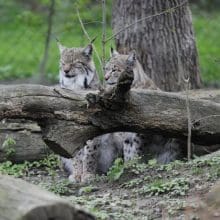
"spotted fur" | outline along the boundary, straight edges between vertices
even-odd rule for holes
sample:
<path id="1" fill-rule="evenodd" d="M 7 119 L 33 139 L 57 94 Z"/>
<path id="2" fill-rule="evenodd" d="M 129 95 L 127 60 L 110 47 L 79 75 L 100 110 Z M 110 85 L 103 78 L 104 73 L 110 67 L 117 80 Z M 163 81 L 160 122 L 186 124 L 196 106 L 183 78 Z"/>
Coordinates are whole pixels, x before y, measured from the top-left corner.
<path id="1" fill-rule="evenodd" d="M 128 55 L 119 54 L 115 50 L 112 54 L 112 56 L 108 62 L 105 67 L 105 76 L 106 84 L 111 86 L 117 83 L 117 81 L 121 73 L 125 70 L 127 65 L 128 65 L 133 68 L 134 75 L 134 79 L 132 84 L 132 88 L 148 89 L 157 90 L 158 90 L 158 88 L 154 83 L 145 73 L 141 65 L 137 59 L 136 60 L 136 55 L 134 51 L 133 51 Z"/>
<path id="2" fill-rule="evenodd" d="M 60 86 L 63 88 L 74 90 L 81 89 L 97 89 L 99 83 L 95 68 L 94 63 L 92 59 L 92 45 L 90 44 L 84 48 L 69 48 L 65 47 L 60 44 L 58 44 L 60 52 L 60 65 L 59 78 Z"/>
<path id="3" fill-rule="evenodd" d="M 179 140 L 171 138 L 171 139 L 163 137 L 162 135 L 149 135 L 145 136 L 135 133 L 125 133 L 125 139 L 123 143 L 124 160 L 127 161 L 137 156 L 142 156 L 148 159 L 151 157 L 155 157 L 159 163 L 168 163 L 178 158 L 182 154 L 181 149 L 184 148 L 180 146 L 185 143 Z M 128 55 L 119 54 L 117 51 L 113 51 L 112 56 L 109 61 L 106 65 L 105 70 L 105 74 L 106 86 L 109 87 L 114 86 L 117 82 L 119 78 L 121 73 L 126 70 L 127 66 L 133 67 L 134 79 L 132 84 L 132 88 L 159 90 L 152 80 L 145 74 L 143 69 L 141 65 L 137 59 L 134 50 Z"/>

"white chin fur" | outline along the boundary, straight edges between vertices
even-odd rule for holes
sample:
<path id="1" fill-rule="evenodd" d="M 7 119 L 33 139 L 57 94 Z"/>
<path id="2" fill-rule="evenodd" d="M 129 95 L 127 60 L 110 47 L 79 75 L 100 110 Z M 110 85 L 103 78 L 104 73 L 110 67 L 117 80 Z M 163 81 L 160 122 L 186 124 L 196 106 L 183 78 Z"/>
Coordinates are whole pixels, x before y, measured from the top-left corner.
<path id="1" fill-rule="evenodd" d="M 61 88 L 64 88 L 74 90 L 81 89 L 85 89 L 84 84 L 85 78 L 87 78 L 87 83 L 89 86 L 93 78 L 95 73 L 91 72 L 90 71 L 88 75 L 86 74 L 81 74 L 76 76 L 72 78 L 65 77 L 63 72 L 61 70 L 59 76 L 60 80 L 59 80 Z"/>

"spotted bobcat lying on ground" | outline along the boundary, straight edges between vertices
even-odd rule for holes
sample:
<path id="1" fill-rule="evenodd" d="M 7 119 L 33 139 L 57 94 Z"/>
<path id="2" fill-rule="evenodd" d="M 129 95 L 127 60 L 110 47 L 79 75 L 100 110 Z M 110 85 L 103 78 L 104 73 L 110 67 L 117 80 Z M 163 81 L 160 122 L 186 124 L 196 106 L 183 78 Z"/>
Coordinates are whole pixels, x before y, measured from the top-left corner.
<path id="1" fill-rule="evenodd" d="M 86 145 L 75 155 L 73 159 L 61 158 L 64 168 L 69 174 L 69 180 L 76 182 L 83 182 L 94 177 L 95 174 L 105 174 L 111 166 L 116 158 L 121 157 L 126 161 L 131 159 L 138 155 L 142 155 L 145 142 L 144 138 L 139 134 L 127 132 L 115 132 L 117 133 L 106 134 L 95 138 L 91 141 L 87 141 Z M 84 48 L 67 48 L 59 44 L 60 54 L 60 85 L 62 88 L 73 89 L 97 89 L 99 84 L 92 58 L 92 44 Z M 122 55 L 114 52 L 111 58 L 105 68 L 106 73 L 105 74 L 106 85 L 111 86 L 116 83 L 120 75 L 120 73 L 126 69 L 126 65 L 129 65 L 133 67 L 134 75 L 134 80 L 132 86 L 134 88 L 142 88 L 157 89 L 157 88 L 151 79 L 146 76 L 140 64 L 136 59 L 134 51 L 129 55 Z M 159 161 L 164 162 L 168 162 L 172 159 L 169 153 L 165 152 L 163 157 L 160 151 L 158 154 Z M 162 160 L 159 159 L 162 156 Z"/>

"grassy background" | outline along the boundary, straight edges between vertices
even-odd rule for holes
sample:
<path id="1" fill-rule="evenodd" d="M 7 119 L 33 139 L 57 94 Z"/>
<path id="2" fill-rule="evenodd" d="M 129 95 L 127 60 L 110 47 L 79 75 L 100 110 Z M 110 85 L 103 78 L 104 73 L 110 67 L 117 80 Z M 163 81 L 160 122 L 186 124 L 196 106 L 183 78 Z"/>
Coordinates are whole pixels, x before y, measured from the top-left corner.
<path id="1" fill-rule="evenodd" d="M 47 12 L 44 7 L 39 10 L 34 11 L 27 7 L 14 1 L 0 0 L 0 12 L 1 16 L 0 27 L 0 80 L 16 78 L 24 78 L 38 75 L 40 62 L 43 56 L 45 39 L 47 28 Z M 220 82 L 220 13 L 217 11 L 206 12 L 192 6 L 193 16 L 193 23 L 196 35 L 197 45 L 199 54 L 201 70 L 203 81 L 207 83 Z M 88 42 L 81 29 L 74 10 L 74 4 L 70 2 L 61 0 L 56 2 L 56 14 L 54 18 L 53 32 L 51 44 L 49 52 L 49 58 L 46 69 L 47 74 L 47 78 L 53 81 L 57 81 L 58 77 L 58 66 L 59 54 L 55 40 L 55 36 L 59 38 L 62 43 L 67 46 L 85 46 Z M 91 37 L 99 36 L 94 44 L 101 55 L 101 37 L 102 28 L 100 23 L 101 19 L 101 6 L 99 2 L 91 4 L 89 0 L 81 0 L 79 6 L 81 16 L 86 25 L 87 31 Z M 108 23 L 107 30 L 107 35 L 111 37 L 111 4 L 108 0 L 108 7 L 107 19 Z M 106 49 L 108 52 L 110 45 L 115 42 L 110 42 Z M 95 58 L 96 65 L 99 67 L 96 57 Z M 45 1 L 45 8 L 49 2 Z"/>

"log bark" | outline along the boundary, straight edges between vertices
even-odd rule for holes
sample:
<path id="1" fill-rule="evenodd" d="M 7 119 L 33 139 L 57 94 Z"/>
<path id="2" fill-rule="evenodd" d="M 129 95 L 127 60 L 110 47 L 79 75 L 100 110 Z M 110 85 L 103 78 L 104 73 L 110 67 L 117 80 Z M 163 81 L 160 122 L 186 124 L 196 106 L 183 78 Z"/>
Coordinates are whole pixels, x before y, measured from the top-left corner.
<path id="1" fill-rule="evenodd" d="M 8 176 L 0 175 L 0 219 L 3 220 L 50 220 L 54 219 L 71 220 L 90 220 L 95 219 L 93 216 L 80 209 L 77 209 L 71 205 L 71 204 L 55 195 L 44 190 L 43 190 L 36 186 L 26 182 L 20 179 L 16 179 Z"/>
<path id="2" fill-rule="evenodd" d="M 201 86 L 201 81 L 198 61 L 198 57 L 192 23 L 192 17 L 187 0 L 137 0 L 133 1 L 127 0 L 113 0 L 113 9 L 112 24 L 114 34 L 118 33 L 115 37 L 116 47 L 119 52 L 123 53 L 127 53 L 132 50 L 136 51 L 138 60 L 140 61 L 146 73 L 155 83 L 159 88 L 165 91 L 182 91 L 185 87 L 184 78 L 190 78 L 191 88 L 197 88 Z"/>
<path id="3" fill-rule="evenodd" d="M 3 162 L 7 160 L 17 163 L 25 161 L 31 161 L 43 159 L 47 155 L 51 152 L 48 147 L 45 143 L 42 138 L 41 129 L 39 125 L 35 122 L 30 120 L 20 119 L 14 119 L 10 120 L 2 120 L 0 123 L 0 162 Z M 11 139 L 15 142 L 11 145 L 7 144 L 7 140 Z"/>
<path id="4" fill-rule="evenodd" d="M 184 94 L 180 93 L 170 93 L 158 91 L 138 90 L 132 90 L 128 93 L 129 87 L 122 84 L 119 90 L 120 86 L 112 91 L 98 93 L 98 91 L 71 91 L 54 87 L 49 87 L 37 85 L 26 85 L 0 86 L 0 119 L 9 118 L 19 118 L 30 119 L 38 122 L 41 127 L 44 140 L 52 150 L 64 156 L 71 156 L 80 148 L 82 148 L 87 140 L 99 135 L 106 133 L 118 131 L 132 131 L 145 134 L 153 131 L 170 137 L 176 137 L 185 139 L 187 136 L 187 129 L 186 98 Z M 216 91 L 196 92 L 191 92 L 189 99 L 192 121 L 192 141 L 201 145 L 212 144 L 220 144 L 220 90 Z M 114 95 L 120 91 L 125 95 Z"/>

